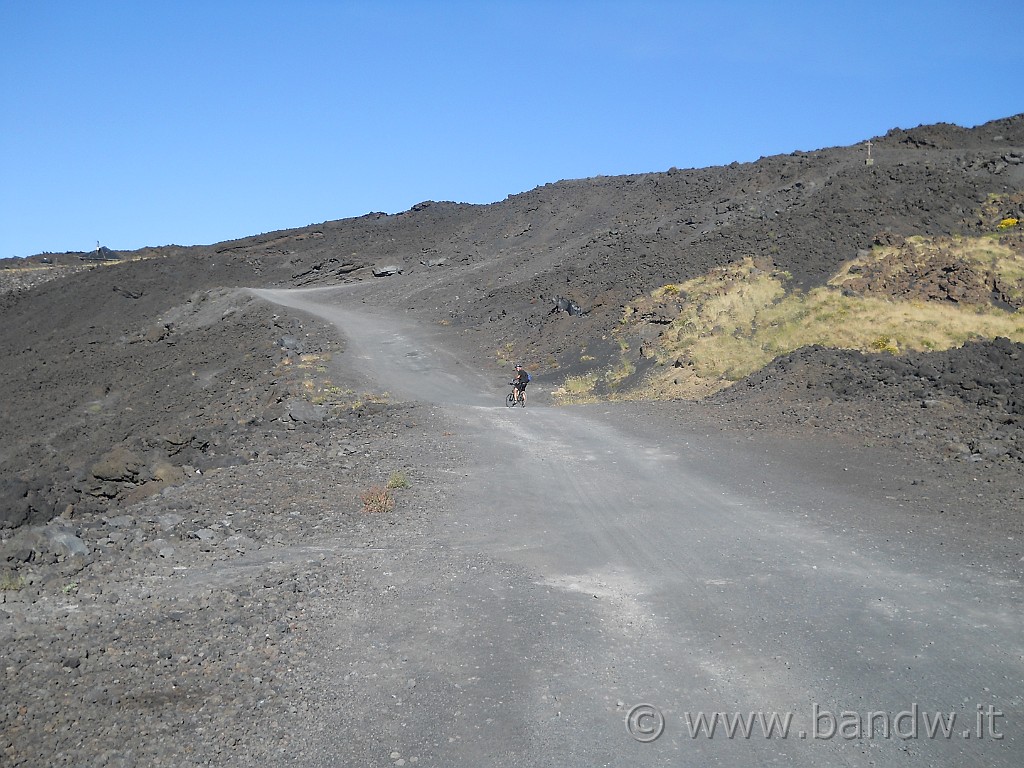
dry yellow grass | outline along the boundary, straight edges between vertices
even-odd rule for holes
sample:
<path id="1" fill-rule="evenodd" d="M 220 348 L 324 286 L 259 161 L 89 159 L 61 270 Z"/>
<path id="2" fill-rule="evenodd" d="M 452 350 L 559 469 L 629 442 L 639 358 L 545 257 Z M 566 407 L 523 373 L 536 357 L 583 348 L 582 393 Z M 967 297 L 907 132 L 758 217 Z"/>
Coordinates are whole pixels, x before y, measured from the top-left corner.
<path id="1" fill-rule="evenodd" d="M 590 402 L 595 402 L 598 398 L 593 392 L 600 377 L 596 371 L 584 375 L 567 377 L 562 386 L 552 392 L 555 401 L 561 404 L 580 404 Z"/>
<path id="2" fill-rule="evenodd" d="M 975 238 L 910 238 L 894 256 L 893 248 L 878 248 L 844 264 L 828 284 L 806 292 L 786 289 L 787 276 L 748 257 L 684 283 L 667 285 L 627 305 L 617 333 L 624 348 L 626 338 L 638 335 L 646 317 L 657 314 L 661 323 L 672 315 L 655 342 L 645 345 L 657 364 L 640 386 L 613 395 L 614 399 L 703 398 L 726 387 L 784 354 L 807 345 L 878 352 L 935 351 L 957 347 L 969 340 L 1002 337 L 1024 342 L 1024 311 L 1011 312 L 992 304 L 958 304 L 951 301 L 902 300 L 883 295 L 852 295 L 842 287 L 884 262 L 885 276 L 897 281 L 951 260 L 990 280 L 998 281 L 1004 295 L 1019 305 L 1024 297 L 1024 255 L 995 235 Z M 593 400 L 597 381 L 616 383 L 632 372 L 625 356 L 605 371 L 569 379 L 555 397 L 562 402 Z"/>

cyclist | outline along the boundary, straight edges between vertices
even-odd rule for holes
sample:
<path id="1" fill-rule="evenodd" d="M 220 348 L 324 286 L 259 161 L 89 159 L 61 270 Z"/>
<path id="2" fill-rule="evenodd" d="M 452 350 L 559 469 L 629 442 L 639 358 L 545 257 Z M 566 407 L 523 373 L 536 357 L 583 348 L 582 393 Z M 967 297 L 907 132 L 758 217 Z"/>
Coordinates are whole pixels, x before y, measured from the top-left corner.
<path id="1" fill-rule="evenodd" d="M 525 391 L 527 386 L 531 379 L 530 374 L 523 368 L 521 364 L 515 364 L 516 375 L 512 383 L 514 387 L 513 393 L 516 401 L 521 401 L 525 407 L 526 399 Z"/>

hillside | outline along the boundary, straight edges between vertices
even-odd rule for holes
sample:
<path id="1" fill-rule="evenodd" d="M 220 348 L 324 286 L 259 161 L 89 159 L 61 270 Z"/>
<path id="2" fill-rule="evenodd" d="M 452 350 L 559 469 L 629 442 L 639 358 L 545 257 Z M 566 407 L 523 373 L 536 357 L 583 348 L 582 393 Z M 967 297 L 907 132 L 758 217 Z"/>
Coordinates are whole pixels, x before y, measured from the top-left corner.
<path id="1" fill-rule="evenodd" d="M 719 557 L 702 604 L 725 621 L 703 644 L 715 645 L 737 615 L 766 618 L 720 603 L 726 583 L 748 597 L 755 580 L 778 597 L 784 571 L 809 591 L 784 597 L 818 615 L 821 573 L 869 531 L 887 543 L 880 574 L 895 605 L 915 589 L 935 600 L 905 613 L 991 632 L 973 600 L 945 605 L 958 579 L 999 595 L 993 608 L 1004 621 L 1024 564 L 1024 241 L 1024 114 L 972 129 L 941 125 L 891 131 L 867 144 L 764 158 L 755 163 L 553 183 L 487 206 L 427 201 L 397 215 L 373 214 L 207 246 L 39 255 L 0 263 L 0 659 L 5 674 L 0 709 L 3 765 L 318 765 L 325 732 L 336 737 L 353 764 L 403 764 L 389 727 L 404 733 L 412 711 L 448 714 L 501 642 L 491 642 L 436 689 L 431 670 L 471 633 L 452 609 L 528 641 L 505 649 L 516 662 L 534 657 L 535 625 L 506 614 L 531 591 L 547 601 L 554 586 L 531 571 L 511 581 L 510 561 L 481 555 L 480 536 L 503 552 L 513 527 L 549 544 L 553 516 L 567 540 L 652 542 L 659 564 L 707 550 Z M 393 397 L 368 376 L 328 321 L 256 298 L 247 288 L 337 286 L 364 326 L 415 327 L 421 339 L 441 339 L 463 394 L 444 407 Z M 647 630 L 629 580 L 618 597 L 603 570 L 571 580 L 574 600 L 606 611 L 576 621 L 543 602 L 531 609 L 565 628 L 552 644 L 576 659 L 580 631 L 607 632 L 619 605 L 634 641 Z M 505 460 L 506 424 L 604 422 L 580 434 L 607 438 L 596 447 L 549 427 L 543 443 L 524 447 L 534 472 L 480 478 Z M 904 632 L 841 556 L 837 592 L 859 589 L 878 643 Z M 533 371 L 529 408 L 512 412 L 465 406 L 500 394 L 516 360 Z M 485 492 L 453 517 L 454 486 L 521 491 L 533 507 L 530 527 Z M 927 582 L 890 576 L 918 548 L 950 560 L 952 577 Z M 422 362 L 381 342 L 379 352 L 411 379 Z M 408 662 L 404 642 L 431 636 L 439 651 Z M 575 518 L 547 508 L 558 493 L 583 496 Z M 469 455 L 485 441 L 464 434 L 463 414 L 480 423 L 492 453 Z M 543 732 L 562 719 L 563 702 L 552 695 Z M 651 527 L 647 515 L 657 503 L 676 528 Z M 695 648 L 689 612 L 673 639 Z M 821 643 L 831 680 L 837 639 Z M 479 588 L 480 603 L 450 596 L 460 587 Z M 786 637 L 805 636 L 804 619 L 781 626 Z M 416 742 L 439 741 L 443 728 L 415 731 Z M 626 515 L 645 532 L 637 540 L 623 535 Z M 688 528 L 703 508 L 706 528 L 694 537 Z M 458 716 L 469 732 L 482 722 Z M 967 666 L 970 686 L 985 682 Z"/>
<path id="2" fill-rule="evenodd" d="M 971 303 L 949 291 L 921 293 L 928 273 L 949 275 L 934 259 L 895 268 L 903 242 L 996 238 L 1008 255 L 1002 273 L 964 267 L 959 274 L 1007 323 L 964 332 L 941 349 L 975 337 L 1019 336 L 1012 314 L 1020 305 L 1021 235 L 1008 222 L 1024 219 L 1024 115 L 969 129 L 946 125 L 894 130 L 872 141 L 870 165 L 866 145 L 801 152 L 722 167 L 556 182 L 487 206 L 427 201 L 397 215 L 375 214 L 201 247 L 167 247 L 122 254 L 51 254 L 2 264 L 7 291 L 1 299 L 5 402 L 0 417 L 3 526 L 37 522 L 67 511 L 100 511 L 116 500 L 139 497 L 182 475 L 181 468 L 244 460 L 248 432 L 273 421 L 302 388 L 279 368 L 290 352 L 280 340 L 298 333 L 295 320 L 276 319 L 233 289 L 244 286 L 309 286 L 359 282 L 364 300 L 448 328 L 473 364 L 502 377 L 501 366 L 520 359 L 536 374 L 539 396 L 590 376 L 600 397 L 619 392 L 676 397 L 709 394 L 805 344 L 828 344 L 828 340 L 808 337 L 785 346 L 752 339 L 758 354 L 738 353 L 742 361 L 687 389 L 651 385 L 650 372 L 677 380 L 679 367 L 694 366 L 661 343 L 699 281 L 747 263 L 777 281 L 766 307 L 778 308 L 781 294 L 809 296 L 833 283 L 833 290 L 891 301 L 898 286 L 913 299 L 951 311 Z M 656 292 L 689 284 L 668 310 Z M 871 254 L 876 264 L 853 281 L 850 266 Z M 842 309 L 842 325 L 858 324 L 864 305 Z M 687 343 L 722 334 L 721 323 L 712 323 Z M 626 308 L 645 320 L 633 328 L 622 328 Z M 582 312 L 558 311 L 557 298 L 570 299 Z M 128 464 L 97 470 L 113 454 Z M 880 248 L 888 248 L 888 273 L 880 265 Z M 895 332 L 870 332 L 874 342 Z"/>

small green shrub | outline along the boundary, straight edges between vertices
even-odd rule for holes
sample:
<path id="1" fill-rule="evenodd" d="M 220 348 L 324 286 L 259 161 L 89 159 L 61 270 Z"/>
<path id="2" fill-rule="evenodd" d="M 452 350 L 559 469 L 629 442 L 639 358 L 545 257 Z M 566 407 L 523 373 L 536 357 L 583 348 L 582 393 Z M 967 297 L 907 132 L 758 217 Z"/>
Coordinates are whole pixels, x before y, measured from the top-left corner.
<path id="1" fill-rule="evenodd" d="M 883 335 L 878 337 L 872 341 L 870 345 L 873 350 L 894 354 L 898 354 L 900 350 L 899 349 L 898 341 L 892 337 Z"/>
<path id="2" fill-rule="evenodd" d="M 393 472 L 388 481 L 386 487 L 389 489 L 394 489 L 409 488 L 409 483 L 407 477 L 403 472 L 399 471 Z"/>
<path id="3" fill-rule="evenodd" d="M 658 299 L 666 297 L 679 297 L 682 289 L 680 284 L 667 284 L 655 289 L 652 293 L 652 297 Z"/>

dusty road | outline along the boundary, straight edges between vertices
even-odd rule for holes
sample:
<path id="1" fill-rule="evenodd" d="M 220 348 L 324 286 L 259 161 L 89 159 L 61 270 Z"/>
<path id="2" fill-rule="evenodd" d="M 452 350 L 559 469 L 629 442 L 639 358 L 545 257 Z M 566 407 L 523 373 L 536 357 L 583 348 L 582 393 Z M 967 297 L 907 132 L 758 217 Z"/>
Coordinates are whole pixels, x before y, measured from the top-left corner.
<path id="1" fill-rule="evenodd" d="M 303 739 L 307 747 L 287 765 L 545 766 L 852 765 L 1018 766 L 1024 763 L 1024 593 L 1019 582 L 939 536 L 905 535 L 877 494 L 852 492 L 850 484 L 713 434 L 688 433 L 617 406 L 503 408 L 501 386 L 460 363 L 434 331 L 364 311 L 337 290 L 297 292 L 261 291 L 259 296 L 333 321 L 351 343 L 345 356 L 397 397 L 437 403 L 468 461 L 450 473 L 450 495 L 408 546 L 369 555 L 366 567 L 382 598 L 365 605 L 345 604 L 323 636 L 323 680 Z"/>

